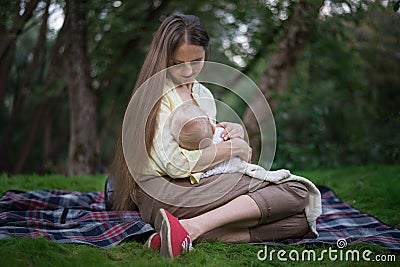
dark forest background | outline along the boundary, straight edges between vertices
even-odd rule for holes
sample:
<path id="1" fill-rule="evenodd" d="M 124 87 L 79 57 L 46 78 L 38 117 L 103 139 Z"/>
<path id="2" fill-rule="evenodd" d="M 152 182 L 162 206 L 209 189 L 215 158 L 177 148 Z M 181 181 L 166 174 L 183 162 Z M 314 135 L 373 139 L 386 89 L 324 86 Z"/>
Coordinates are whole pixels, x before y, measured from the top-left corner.
<path id="1" fill-rule="evenodd" d="M 58 0 L 0 1 L 0 173 L 60 173 L 72 175 L 107 172 L 133 86 L 153 34 L 165 17 L 175 12 L 194 14 L 201 18 L 211 37 L 211 60 L 227 64 L 239 69 L 254 80 L 267 98 L 273 111 L 277 129 L 277 149 L 273 167 L 300 170 L 372 164 L 400 164 L 400 20 L 399 1 L 340 0 L 286 0 L 233 1 L 224 0 L 202 1 L 152 0 L 113 1 L 105 0 L 69 1 Z M 257 147 L 258 133 L 247 107 L 233 94 L 217 91 L 215 96 L 233 107 L 244 120 L 253 146 Z"/>

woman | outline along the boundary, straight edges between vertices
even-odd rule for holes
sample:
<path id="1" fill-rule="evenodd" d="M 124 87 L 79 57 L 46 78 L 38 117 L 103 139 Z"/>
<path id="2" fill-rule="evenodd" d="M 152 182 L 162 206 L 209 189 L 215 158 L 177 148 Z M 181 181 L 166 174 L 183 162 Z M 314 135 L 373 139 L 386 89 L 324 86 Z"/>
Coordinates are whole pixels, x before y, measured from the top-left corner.
<path id="1" fill-rule="evenodd" d="M 165 122 L 173 110 L 185 101 L 189 101 L 199 106 L 214 120 L 216 111 L 214 101 L 201 101 L 201 98 L 213 100 L 211 92 L 195 80 L 208 56 L 209 46 L 209 36 L 197 16 L 177 14 L 165 19 L 155 35 L 135 85 L 135 108 L 141 112 L 132 112 L 130 120 L 136 126 L 123 130 L 122 139 L 139 140 L 144 137 L 144 145 L 140 142 L 119 142 L 112 170 L 114 188 L 113 209 L 120 210 L 139 209 L 144 221 L 154 225 L 157 230 L 146 243 L 153 249 L 160 249 L 161 256 L 174 257 L 191 248 L 192 241 L 207 240 L 219 240 L 225 242 L 251 242 L 303 237 L 311 233 L 304 212 L 308 199 L 308 192 L 305 186 L 296 182 L 289 182 L 277 185 L 264 182 L 253 192 L 248 192 L 251 178 L 239 174 L 224 174 L 203 179 L 196 183 L 196 178 L 208 169 L 229 158 L 235 156 L 247 161 L 251 159 L 251 149 L 244 139 L 244 131 L 240 125 L 226 122 L 219 124 L 225 128 L 222 137 L 230 140 L 199 150 L 189 151 L 179 147 L 178 143 L 174 141 Z M 234 185 L 229 191 L 217 197 L 208 194 L 208 185 L 222 183 L 230 179 L 237 179 Z M 147 191 L 141 182 L 149 180 L 161 185 L 156 193 Z M 177 65 L 148 85 L 143 86 L 147 80 L 155 74 L 173 65 Z M 143 110 L 149 110 L 149 116 L 143 116 Z M 177 192 L 176 187 L 186 189 Z M 195 206 L 189 203 L 201 203 Z M 209 197 L 216 197 L 207 202 Z"/>

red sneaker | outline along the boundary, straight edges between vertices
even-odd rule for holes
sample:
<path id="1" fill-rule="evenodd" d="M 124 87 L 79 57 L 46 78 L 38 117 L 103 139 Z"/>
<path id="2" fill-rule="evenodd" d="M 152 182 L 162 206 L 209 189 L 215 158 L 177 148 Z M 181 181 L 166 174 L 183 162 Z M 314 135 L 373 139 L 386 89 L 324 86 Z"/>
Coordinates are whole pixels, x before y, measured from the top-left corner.
<path id="1" fill-rule="evenodd" d="M 152 250 L 159 250 L 161 246 L 161 238 L 159 234 L 157 233 L 153 233 L 148 239 L 145 244 L 145 246 Z"/>
<path id="2" fill-rule="evenodd" d="M 161 239 L 161 243 L 160 254 L 166 257 L 174 258 L 178 256 L 182 253 L 193 249 L 191 239 L 188 233 L 181 224 L 177 218 L 173 216 L 168 212 L 163 209 L 160 209 L 156 219 L 155 224 L 156 229 L 160 232 Z"/>

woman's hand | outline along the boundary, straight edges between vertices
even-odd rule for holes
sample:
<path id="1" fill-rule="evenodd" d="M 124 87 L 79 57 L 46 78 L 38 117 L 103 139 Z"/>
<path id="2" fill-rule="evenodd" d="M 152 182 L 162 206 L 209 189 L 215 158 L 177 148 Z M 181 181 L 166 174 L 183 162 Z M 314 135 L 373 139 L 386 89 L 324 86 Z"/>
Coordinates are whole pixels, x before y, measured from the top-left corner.
<path id="1" fill-rule="evenodd" d="M 231 143 L 231 149 L 232 157 L 236 156 L 247 162 L 251 162 L 252 154 L 252 149 L 247 143 L 244 139 L 240 138 L 235 138 L 228 141 L 229 142 Z"/>
<path id="2" fill-rule="evenodd" d="M 242 126 L 242 125 L 236 123 L 228 122 L 222 122 L 217 124 L 217 127 L 222 127 L 225 129 L 221 135 L 221 138 L 225 141 L 232 139 L 239 138 L 244 139 L 244 130 Z"/>

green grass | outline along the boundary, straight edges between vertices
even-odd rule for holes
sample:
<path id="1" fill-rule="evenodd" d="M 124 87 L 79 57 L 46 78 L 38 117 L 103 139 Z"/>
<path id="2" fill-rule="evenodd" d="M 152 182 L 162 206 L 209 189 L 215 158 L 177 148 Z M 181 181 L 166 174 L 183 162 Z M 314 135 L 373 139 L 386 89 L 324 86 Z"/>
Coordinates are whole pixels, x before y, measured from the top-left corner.
<path id="1" fill-rule="evenodd" d="M 364 166 L 360 167 L 345 168 L 337 170 L 329 170 L 309 172 L 302 172 L 298 174 L 308 178 L 318 185 L 323 185 L 330 188 L 344 201 L 355 207 L 376 217 L 382 221 L 397 228 L 400 228 L 400 199 L 400 166 Z"/>
<path id="2" fill-rule="evenodd" d="M 295 256 L 293 250 L 300 254 L 306 250 L 314 250 L 317 256 L 324 250 L 330 249 L 337 249 L 336 246 L 302 246 L 268 247 L 268 253 L 275 248 L 274 260 L 259 261 L 256 254 L 265 247 L 246 244 L 225 244 L 217 242 L 205 242 L 197 244 L 194 251 L 173 260 L 160 257 L 154 252 L 144 248 L 140 243 L 133 241 L 126 242 L 110 249 L 101 249 L 86 245 L 59 244 L 42 239 L 14 239 L 0 240 L 0 266 L 147 266 L 281 266 L 292 265 L 309 266 L 331 265 L 346 266 L 352 265 L 363 266 L 375 266 L 378 262 L 366 262 L 361 259 L 359 262 L 331 261 L 326 253 L 323 261 L 290 261 L 282 262 L 277 259 L 277 251 L 282 250 L 287 251 L 284 257 Z M 400 216 L 399 212 L 400 200 L 399 194 L 400 184 L 400 166 L 366 166 L 362 167 L 354 167 L 337 170 L 306 171 L 297 173 L 308 178 L 317 184 L 328 186 L 333 189 L 340 198 L 355 207 L 371 214 L 388 224 L 400 228 Z M 85 191 L 102 191 L 106 176 L 91 176 L 69 178 L 61 176 L 20 176 L 8 177 L 4 175 L 0 177 L 0 193 L 10 189 L 23 190 L 54 189 Z M 381 263 L 382 266 L 395 265 L 399 262 L 399 253 L 386 250 L 378 246 L 367 244 L 357 244 L 348 247 L 347 250 L 357 250 L 361 252 L 368 250 L 372 251 L 371 259 L 379 254 L 386 255 L 395 255 L 397 261 Z"/>
<path id="3" fill-rule="evenodd" d="M 0 176 L 0 194 L 10 189 L 27 191 L 53 189 L 68 190 L 85 192 L 86 191 L 103 191 L 106 176 L 89 176 L 71 177 L 67 177 L 59 175 L 44 176 L 32 175 L 23 175 L 13 176 L 9 177 L 5 175 Z"/>

